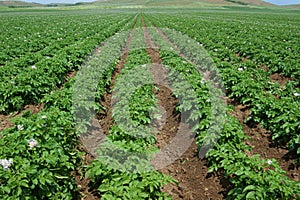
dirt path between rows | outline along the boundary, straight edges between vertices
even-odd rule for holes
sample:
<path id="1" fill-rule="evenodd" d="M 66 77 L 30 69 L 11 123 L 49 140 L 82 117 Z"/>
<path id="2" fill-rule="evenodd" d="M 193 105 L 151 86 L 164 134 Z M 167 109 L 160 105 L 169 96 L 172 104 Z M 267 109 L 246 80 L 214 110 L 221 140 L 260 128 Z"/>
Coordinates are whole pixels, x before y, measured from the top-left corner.
<path id="1" fill-rule="evenodd" d="M 14 119 L 13 118 L 22 116 L 24 112 L 28 111 L 33 114 L 35 114 L 39 112 L 43 109 L 45 104 L 43 103 L 44 104 L 32 105 L 28 105 L 24 106 L 23 110 L 19 112 L 15 112 L 15 113 L 10 115 L 6 115 L 0 114 L 0 131 L 11 127 L 15 125 L 10 121 L 12 120 L 10 119 Z"/>
<path id="2" fill-rule="evenodd" d="M 185 153 L 179 157 L 176 161 L 160 170 L 163 173 L 171 176 L 178 181 L 178 185 L 173 184 L 169 184 L 163 188 L 163 191 L 172 196 L 173 199 L 197 200 L 206 199 L 223 199 L 226 192 L 225 186 L 226 182 L 218 174 L 207 174 L 208 168 L 205 160 L 199 160 L 197 156 L 198 152 L 198 147 L 194 140 Z M 159 105 L 163 107 L 166 113 L 166 123 L 160 132 L 157 136 L 157 141 L 156 146 L 160 149 L 169 144 L 176 134 L 180 123 L 180 114 L 176 113 L 176 108 L 178 101 L 172 93 L 172 91 L 165 85 L 168 85 L 166 78 L 166 72 L 161 65 L 162 61 L 159 55 L 159 51 L 151 39 L 151 37 L 148 32 L 145 22 L 142 19 L 145 41 L 146 41 L 147 51 L 152 60 L 152 74 L 154 74 L 154 80 L 157 76 L 160 79 L 155 81 L 157 82 L 161 81 L 162 84 L 155 85 L 160 89 L 156 94 L 158 99 Z"/>

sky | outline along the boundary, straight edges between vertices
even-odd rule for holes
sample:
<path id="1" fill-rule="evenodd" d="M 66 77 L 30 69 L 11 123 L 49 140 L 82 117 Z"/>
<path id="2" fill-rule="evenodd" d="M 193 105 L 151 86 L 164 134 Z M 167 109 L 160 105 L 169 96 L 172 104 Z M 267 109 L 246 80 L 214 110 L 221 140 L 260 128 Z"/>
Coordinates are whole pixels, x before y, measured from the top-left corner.
<path id="1" fill-rule="evenodd" d="M 85 2 L 91 2 L 95 0 L 22 0 L 28 2 L 33 2 L 45 4 L 52 3 L 68 3 Z M 264 1 L 279 5 L 298 4 L 300 4 L 300 0 L 264 0 Z"/>
<path id="2" fill-rule="evenodd" d="M 294 4 L 300 4 L 300 0 L 264 0 L 264 1 L 279 5 L 283 5 Z"/>

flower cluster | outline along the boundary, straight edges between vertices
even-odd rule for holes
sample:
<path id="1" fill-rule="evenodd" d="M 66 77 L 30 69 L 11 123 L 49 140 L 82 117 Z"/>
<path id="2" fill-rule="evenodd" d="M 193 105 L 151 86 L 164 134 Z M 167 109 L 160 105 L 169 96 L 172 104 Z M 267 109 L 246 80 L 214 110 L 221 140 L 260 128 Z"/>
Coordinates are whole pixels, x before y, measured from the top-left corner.
<path id="1" fill-rule="evenodd" d="M 17 129 L 19 130 L 23 130 L 24 129 L 23 125 L 17 125 Z"/>
<path id="2" fill-rule="evenodd" d="M 2 165 L 3 169 L 6 170 L 13 164 L 13 159 L 8 159 L 10 160 L 4 159 L 0 159 L 0 165 Z"/>
<path id="3" fill-rule="evenodd" d="M 38 146 L 38 142 L 34 139 L 27 140 L 28 143 L 31 150 L 33 147 L 34 147 Z"/>
<path id="4" fill-rule="evenodd" d="M 246 67 L 242 67 L 238 68 L 238 71 L 243 71 L 247 69 Z"/>

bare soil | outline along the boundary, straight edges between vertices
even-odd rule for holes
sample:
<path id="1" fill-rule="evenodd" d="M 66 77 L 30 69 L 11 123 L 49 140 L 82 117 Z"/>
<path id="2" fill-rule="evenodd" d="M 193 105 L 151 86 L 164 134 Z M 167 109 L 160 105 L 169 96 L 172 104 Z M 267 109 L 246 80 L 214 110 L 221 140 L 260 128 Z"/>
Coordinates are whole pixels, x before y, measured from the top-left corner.
<path id="1" fill-rule="evenodd" d="M 98 193 L 97 189 L 93 187 L 93 186 L 91 183 L 89 178 L 85 178 L 85 174 L 82 168 L 77 170 L 72 172 L 71 174 L 74 178 L 76 182 L 77 186 L 79 190 L 80 198 L 82 200 L 99 200 L 101 197 Z M 87 165 L 91 164 L 95 157 L 89 153 L 86 153 L 83 157 L 82 159 L 83 165 Z M 87 152 L 87 150 L 82 143 L 80 143 L 78 149 L 82 152 Z"/>
<path id="2" fill-rule="evenodd" d="M 284 87 L 288 81 L 292 81 L 293 79 L 289 77 L 286 77 L 282 75 L 279 73 L 274 73 L 276 74 L 272 74 L 270 77 L 270 81 L 271 79 L 273 82 L 277 82 L 282 86 L 280 87 Z"/>
<path id="3" fill-rule="evenodd" d="M 108 134 L 110 128 L 113 124 L 112 111 L 112 94 L 110 91 L 112 91 L 114 87 L 116 80 L 118 76 L 121 72 L 124 65 L 129 52 L 129 47 L 131 43 L 134 34 L 133 34 L 135 29 L 136 25 L 135 25 L 131 32 L 131 33 L 122 51 L 122 54 L 118 63 L 117 64 L 111 80 L 111 84 L 107 91 L 104 95 L 104 99 L 100 102 L 103 107 L 104 105 L 105 111 L 106 112 L 100 113 L 99 118 L 100 124 L 105 134 Z"/>
<path id="4" fill-rule="evenodd" d="M 11 122 L 11 119 L 15 117 L 22 116 L 25 111 L 29 111 L 33 114 L 35 114 L 42 110 L 44 108 L 44 104 L 39 104 L 37 105 L 28 105 L 24 106 L 23 110 L 19 112 L 16 112 L 10 115 L 4 115 L 0 114 L 0 131 L 5 130 L 3 129 L 9 128 L 15 125 Z"/>

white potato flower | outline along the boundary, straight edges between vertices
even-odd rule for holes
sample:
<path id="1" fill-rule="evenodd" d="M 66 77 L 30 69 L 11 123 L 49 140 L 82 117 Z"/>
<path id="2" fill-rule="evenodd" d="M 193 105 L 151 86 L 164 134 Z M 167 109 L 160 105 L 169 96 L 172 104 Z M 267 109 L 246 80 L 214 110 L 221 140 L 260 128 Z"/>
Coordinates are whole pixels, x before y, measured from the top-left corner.
<path id="1" fill-rule="evenodd" d="M 34 139 L 27 140 L 28 143 L 31 150 L 33 147 L 34 147 L 38 146 L 38 142 Z"/>
<path id="2" fill-rule="evenodd" d="M 8 159 L 10 160 L 4 159 L 0 159 L 0 165 L 2 165 L 3 169 L 6 170 L 13 164 L 13 159 Z"/>

